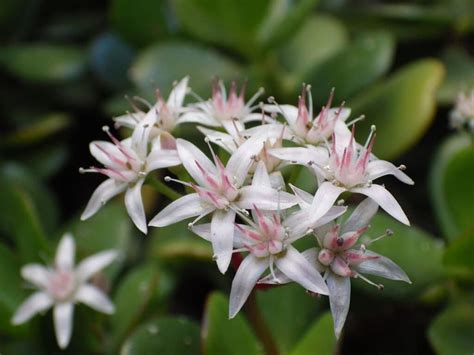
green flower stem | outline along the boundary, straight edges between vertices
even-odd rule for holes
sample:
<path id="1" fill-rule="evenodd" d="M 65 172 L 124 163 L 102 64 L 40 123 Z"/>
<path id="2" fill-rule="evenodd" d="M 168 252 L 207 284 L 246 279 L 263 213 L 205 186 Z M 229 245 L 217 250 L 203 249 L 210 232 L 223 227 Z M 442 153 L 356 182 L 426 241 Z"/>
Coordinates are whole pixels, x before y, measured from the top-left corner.
<path id="1" fill-rule="evenodd" d="M 183 195 L 168 186 L 160 180 L 155 176 L 149 175 L 147 178 L 146 182 L 154 188 L 160 193 L 172 200 L 175 200 L 181 197 Z"/>
<path id="2" fill-rule="evenodd" d="M 278 355 L 279 353 L 278 348 L 269 329 L 268 328 L 266 323 L 262 316 L 257 303 L 256 293 L 257 289 L 254 289 L 249 296 L 245 305 L 247 316 L 263 346 L 265 354 L 270 355 Z"/>

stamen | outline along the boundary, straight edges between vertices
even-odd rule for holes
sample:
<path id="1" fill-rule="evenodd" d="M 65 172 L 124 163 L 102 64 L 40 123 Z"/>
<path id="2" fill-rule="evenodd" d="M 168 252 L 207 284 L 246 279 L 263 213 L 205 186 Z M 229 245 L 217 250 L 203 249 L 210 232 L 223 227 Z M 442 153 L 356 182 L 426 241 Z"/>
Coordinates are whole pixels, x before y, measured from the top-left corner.
<path id="1" fill-rule="evenodd" d="M 394 233 L 393 230 L 390 229 L 386 229 L 385 233 L 375 238 L 368 241 L 367 245 L 369 245 L 373 243 L 386 237 L 393 236 Z"/>
<path id="2" fill-rule="evenodd" d="M 374 286 L 380 290 L 381 292 L 384 288 L 384 285 L 382 284 L 377 284 L 367 278 L 361 274 L 357 272 L 355 272 L 355 277 L 358 278 L 356 277 L 360 278 L 369 284 Z"/>
<path id="3" fill-rule="evenodd" d="M 142 112 L 142 111 L 128 95 L 125 95 L 124 97 L 132 108 L 137 112 Z"/>
<path id="4" fill-rule="evenodd" d="M 371 130 L 364 145 L 364 149 L 368 149 L 367 148 L 372 139 L 372 137 L 376 131 L 376 127 L 377 126 L 373 125 L 371 126 Z"/>
<path id="5" fill-rule="evenodd" d="M 274 281 L 279 284 L 280 283 L 281 283 L 279 279 L 276 276 L 274 271 L 273 262 L 274 262 L 273 259 L 274 259 L 273 255 L 270 255 L 269 262 L 269 264 L 270 272 L 272 276 Z"/>
<path id="6" fill-rule="evenodd" d="M 365 120 L 366 116 L 364 115 L 362 115 L 358 117 L 347 123 L 345 124 L 348 126 L 354 125 L 355 123 Z"/>
<path id="7" fill-rule="evenodd" d="M 175 182 L 188 187 L 194 188 L 192 183 L 187 182 L 172 178 L 169 176 L 165 176 L 164 179 L 165 182 L 171 182 L 169 181 Z"/>
<path id="8" fill-rule="evenodd" d="M 139 102 L 145 105 L 148 109 L 152 109 L 153 107 L 153 105 L 143 98 L 142 98 L 138 96 L 134 96 L 133 99 L 134 100 Z"/>
<path id="9" fill-rule="evenodd" d="M 313 120 L 313 100 L 311 90 L 311 85 L 309 84 L 307 85 L 306 86 L 306 91 L 308 96 L 308 100 L 309 114 L 310 120 Z"/>
<path id="10" fill-rule="evenodd" d="M 247 101 L 246 106 L 249 107 L 257 100 L 257 98 L 261 96 L 265 91 L 266 90 L 262 87 L 260 87 L 254 95 Z"/>

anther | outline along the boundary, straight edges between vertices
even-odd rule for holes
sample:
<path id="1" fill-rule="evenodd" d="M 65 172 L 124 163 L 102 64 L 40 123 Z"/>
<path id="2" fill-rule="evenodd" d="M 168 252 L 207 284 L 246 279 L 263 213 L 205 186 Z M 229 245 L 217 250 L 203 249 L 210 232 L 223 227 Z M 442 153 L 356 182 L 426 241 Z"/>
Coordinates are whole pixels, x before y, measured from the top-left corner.
<path id="1" fill-rule="evenodd" d="M 403 165 L 401 165 L 397 168 L 402 171 L 405 170 L 406 170 L 406 166 L 402 164 Z"/>
<path id="2" fill-rule="evenodd" d="M 165 176 L 164 179 L 165 182 L 170 182 L 172 178 L 169 176 Z"/>
<path id="3" fill-rule="evenodd" d="M 342 206 L 345 202 L 345 200 L 343 199 L 339 199 L 336 204 L 339 206 Z"/>

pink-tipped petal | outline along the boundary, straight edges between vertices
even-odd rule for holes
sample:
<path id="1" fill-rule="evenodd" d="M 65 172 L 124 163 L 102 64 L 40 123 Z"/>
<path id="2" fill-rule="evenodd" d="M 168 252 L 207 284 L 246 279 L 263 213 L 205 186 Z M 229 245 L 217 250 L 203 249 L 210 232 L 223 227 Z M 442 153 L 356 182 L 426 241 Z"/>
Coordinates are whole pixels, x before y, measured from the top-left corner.
<path id="1" fill-rule="evenodd" d="M 160 212 L 150 221 L 149 225 L 155 227 L 163 227 L 183 220 L 192 217 L 206 215 L 215 210 L 215 207 L 205 202 L 196 192 L 182 197 L 174 201 L 166 207 Z"/>
<path id="2" fill-rule="evenodd" d="M 409 221 L 401 207 L 391 193 L 382 186 L 377 184 L 373 184 L 369 187 L 363 188 L 354 188 L 350 190 L 355 193 L 360 193 L 365 195 L 371 198 L 383 209 L 389 214 L 396 219 L 402 223 L 406 225 L 410 225 Z"/>
<path id="3" fill-rule="evenodd" d="M 290 245 L 282 256 L 276 256 L 275 262 L 279 269 L 288 277 L 301 285 L 307 289 L 315 293 L 326 295 L 329 293 L 328 289 L 322 277 L 313 265 L 305 259 L 306 258 L 292 246 Z"/>
<path id="4" fill-rule="evenodd" d="M 127 187 L 127 183 L 117 181 L 113 179 L 107 179 L 96 188 L 91 197 L 84 211 L 81 216 L 81 220 L 85 220 L 89 218 L 95 214 L 105 203 L 115 196 L 124 191 Z"/>
<path id="5" fill-rule="evenodd" d="M 350 302 L 351 288 L 350 277 L 341 277 L 334 274 L 330 273 L 327 279 L 327 284 L 329 291 L 329 296 L 331 312 L 333 317 L 334 329 L 335 334 L 337 338 L 339 338 L 345 322 L 348 313 Z"/>
<path id="6" fill-rule="evenodd" d="M 145 179 L 141 179 L 136 182 L 134 186 L 128 188 L 125 194 L 125 204 L 128 214 L 136 226 L 142 233 L 147 234 L 147 225 L 145 213 L 142 199 L 141 190 L 144 180 Z"/>
<path id="7" fill-rule="evenodd" d="M 179 108 L 183 106 L 184 99 L 187 93 L 189 77 L 187 76 L 180 80 L 180 81 L 172 90 L 168 98 L 167 102 L 167 106 L 171 109 L 175 109 Z"/>
<path id="8" fill-rule="evenodd" d="M 213 213 L 211 224 L 211 240 L 213 248 L 214 256 L 216 258 L 216 262 L 220 272 L 224 274 L 227 270 L 231 260 L 233 247 L 235 212 L 231 210 L 226 211 L 218 210 Z"/>
<path id="9" fill-rule="evenodd" d="M 249 254 L 242 262 L 239 267 L 233 280 L 230 295 L 229 318 L 234 318 L 239 311 L 241 309 L 258 280 L 268 266 L 268 258 L 258 258 L 251 254 Z"/>

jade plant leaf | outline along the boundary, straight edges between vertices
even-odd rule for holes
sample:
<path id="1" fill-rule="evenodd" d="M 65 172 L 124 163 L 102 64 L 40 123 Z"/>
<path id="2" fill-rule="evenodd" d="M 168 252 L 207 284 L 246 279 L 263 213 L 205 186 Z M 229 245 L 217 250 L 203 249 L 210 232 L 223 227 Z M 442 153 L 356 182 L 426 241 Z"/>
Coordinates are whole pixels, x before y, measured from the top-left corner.
<path id="1" fill-rule="evenodd" d="M 434 207 L 438 220 L 446 238 L 452 240 L 456 238 L 466 230 L 474 227 L 474 221 L 472 217 L 474 214 L 474 191 L 473 187 L 474 175 L 474 147 L 471 138 L 468 134 L 459 134 L 453 136 L 444 142 L 436 155 L 430 176 L 430 185 L 431 195 Z"/>
<path id="2" fill-rule="evenodd" d="M 352 117 L 357 117 L 362 114 L 366 116 L 365 120 L 359 123 L 357 129 L 360 134 L 358 138 L 362 141 L 366 138 L 371 125 L 375 124 L 377 128 L 377 141 L 373 152 L 379 157 L 385 159 L 393 159 L 410 149 L 420 139 L 430 126 L 436 110 L 436 93 L 442 81 L 444 74 L 444 68 L 439 61 L 432 59 L 423 59 L 404 67 L 392 75 L 385 81 L 375 85 L 349 102 L 347 106 L 352 108 Z"/>
<path id="3" fill-rule="evenodd" d="M 218 355 L 222 354 L 233 355 L 237 355 L 244 354 L 248 355 L 257 354 L 262 354 L 262 348 L 241 312 L 236 317 L 231 320 L 228 319 L 228 314 L 229 304 L 226 296 L 220 293 L 212 293 L 209 297 L 206 305 L 204 318 L 202 326 L 202 353 L 208 355 Z"/>
<path id="4" fill-rule="evenodd" d="M 240 68 L 230 60 L 212 50 L 192 44 L 181 42 L 169 42 L 150 47 L 140 53 L 132 65 L 131 70 L 131 77 L 136 86 L 144 92 L 154 95 L 156 88 L 171 88 L 173 82 L 189 75 L 191 78 L 190 84 L 195 91 L 204 95 L 210 92 L 210 85 L 213 78 L 217 76 L 223 80 L 234 79 L 238 76 Z"/>
<path id="5" fill-rule="evenodd" d="M 450 243 L 444 254 L 443 261 L 444 266 L 447 268 L 449 273 L 457 276 L 464 277 L 474 280 L 474 227 L 473 227 L 458 238 Z"/>
<path id="6" fill-rule="evenodd" d="M 270 289 L 257 293 L 257 301 L 263 317 L 271 332 L 279 349 L 284 353 L 289 353 L 300 339 L 302 335 L 314 320 L 318 314 L 321 304 L 321 300 L 308 294 L 301 286 L 294 284 L 290 284 Z"/>
<path id="7" fill-rule="evenodd" d="M 435 238 L 417 227 L 404 225 L 384 214 L 380 212 L 372 219 L 369 230 L 365 233 L 372 238 L 382 235 L 388 228 L 394 232 L 393 236 L 387 237 L 366 247 L 368 249 L 389 258 L 404 270 L 412 282 L 412 285 L 399 281 L 392 281 L 372 276 L 368 277 L 385 286 L 383 292 L 378 291 L 375 287 L 371 286 L 360 280 L 354 280 L 353 285 L 359 289 L 368 292 L 376 292 L 378 297 L 401 298 L 411 297 L 419 295 L 434 283 L 440 281 L 444 276 L 444 271 L 442 265 L 442 260 L 444 249 L 443 242 Z"/>
<path id="8" fill-rule="evenodd" d="M 151 355 L 155 354 L 172 355 L 179 355 L 198 354 L 200 349 L 199 344 L 199 325 L 194 322 L 183 317 L 165 317 L 159 319 L 153 320 L 141 325 L 127 340 L 121 349 L 121 354 L 136 355 Z"/>
<path id="9" fill-rule="evenodd" d="M 54 83 L 63 82 L 76 79 L 84 72 L 87 66 L 87 56 L 85 52 L 79 48 L 71 46 L 43 44 L 34 44 L 30 45 L 17 45 L 3 48 L 0 52 L 0 66 L 3 66 L 7 71 L 16 76 L 27 81 L 42 83 Z"/>
<path id="10" fill-rule="evenodd" d="M 191 35 L 202 40 L 234 49 L 248 56 L 252 56 L 259 49 L 255 47 L 256 38 L 256 34 L 268 11 L 271 0 L 242 0 L 237 2 L 229 1 L 193 0 L 173 0 L 173 5 L 179 20 L 184 29 Z"/>
<path id="11" fill-rule="evenodd" d="M 312 85 L 312 92 L 314 101 L 317 105 L 321 105 L 327 101 L 331 89 L 335 87 L 335 103 L 338 104 L 343 100 L 347 100 L 385 73 L 389 68 L 391 64 L 394 50 L 394 42 L 392 37 L 383 32 L 373 32 L 359 37 L 352 43 L 337 52 L 322 62 L 322 63 L 307 71 L 304 76 L 306 82 Z"/>
<path id="12" fill-rule="evenodd" d="M 435 318 L 428 331 L 428 336 L 431 343 L 437 354 L 442 355 L 460 355 L 471 354 L 474 348 L 474 339 L 472 335 L 474 332 L 474 307 L 470 304 L 455 304 L 448 308 Z"/>
<path id="13" fill-rule="evenodd" d="M 123 340 L 145 319 L 149 318 L 150 312 L 153 305 L 159 304 L 159 308 L 163 308 L 172 287 L 172 281 L 167 275 L 154 264 L 146 264 L 133 269 L 123 278 L 116 291 L 113 299 L 116 309 L 110 320 L 113 325 L 113 343 L 116 348 L 119 348 Z"/>
<path id="14" fill-rule="evenodd" d="M 328 311 L 324 313 L 316 320 L 312 324 L 292 351 L 290 355 L 304 355 L 308 354 L 327 355 L 331 355 L 335 353 L 336 341 L 331 313 Z"/>

